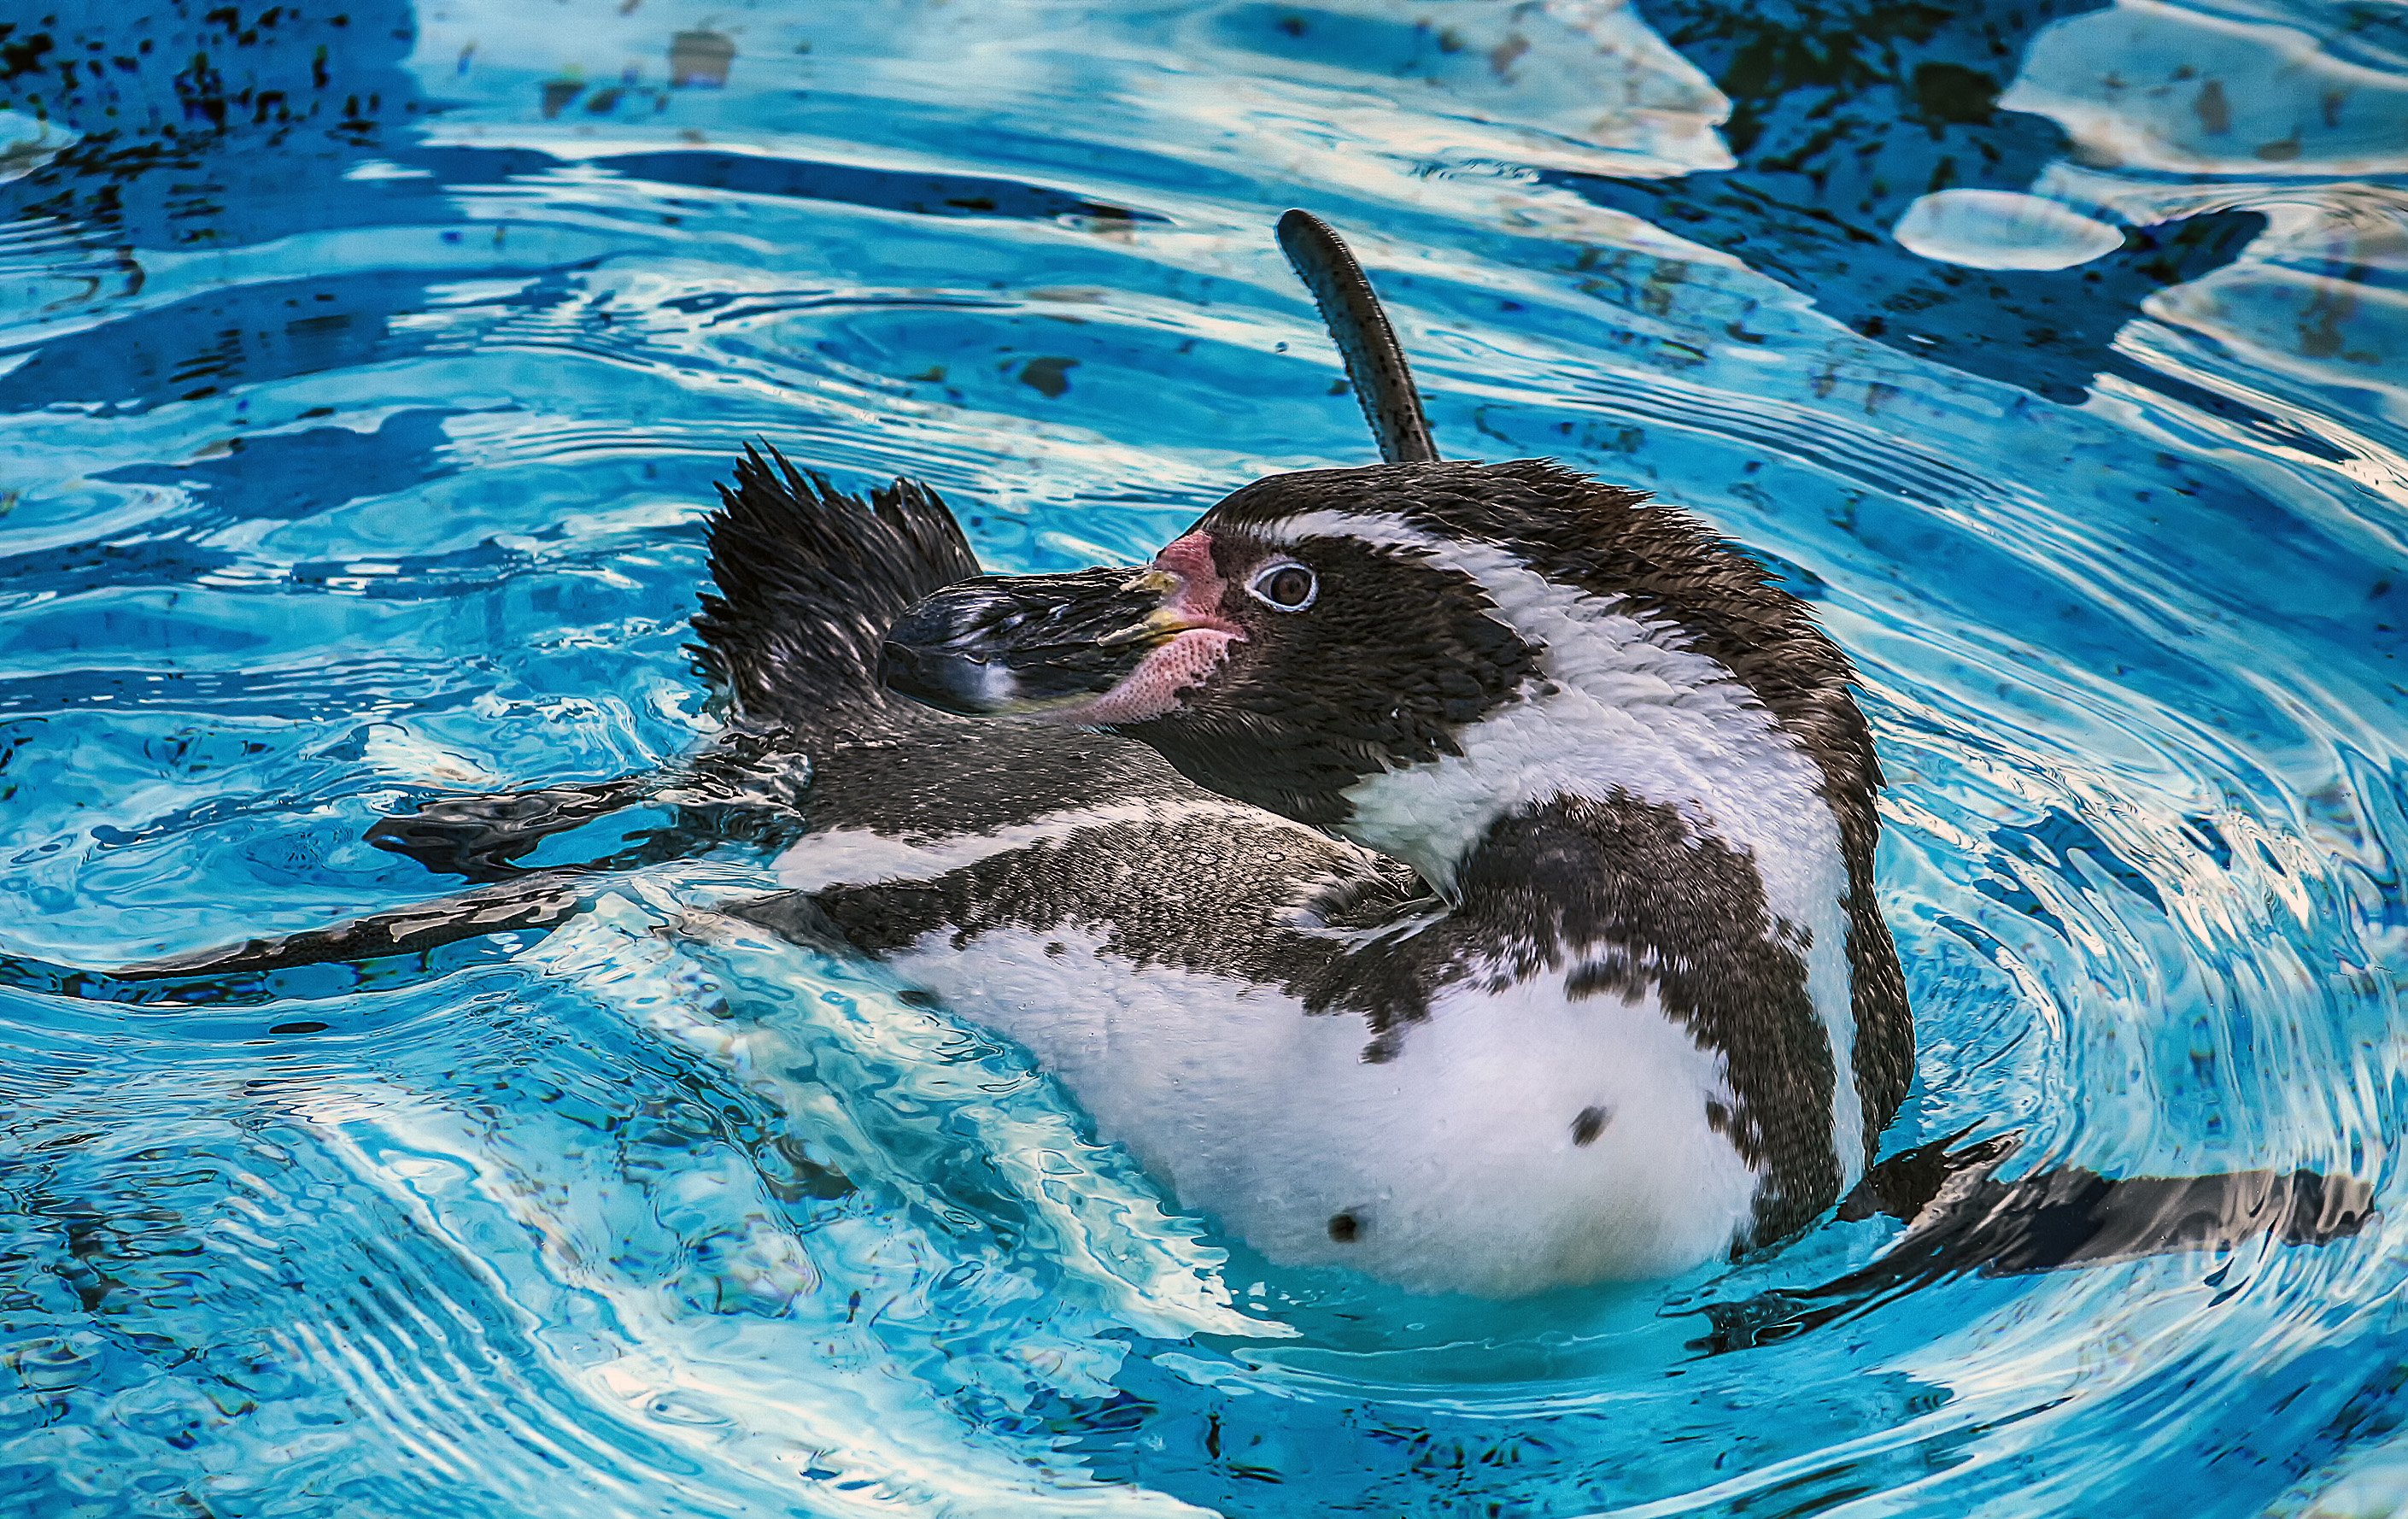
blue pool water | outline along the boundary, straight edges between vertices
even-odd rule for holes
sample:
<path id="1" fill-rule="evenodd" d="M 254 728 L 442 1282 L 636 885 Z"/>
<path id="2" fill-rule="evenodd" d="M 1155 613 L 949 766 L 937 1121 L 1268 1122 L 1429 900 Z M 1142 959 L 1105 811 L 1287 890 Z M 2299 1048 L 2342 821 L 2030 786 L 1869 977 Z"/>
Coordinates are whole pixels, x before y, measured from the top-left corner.
<path id="1" fill-rule="evenodd" d="M 0 1 L 0 1512 L 31 1515 L 2194 1515 L 2374 1516 L 2408 1510 L 2408 21 L 2395 7 L 2306 0 L 1919 5 L 1899 0 L 1322 0 L 1319 4 L 920 0 L 236 0 Z M 1883 871 L 1922 1031 L 1916 1091 L 1886 1143 L 2020 1131 L 2017 1161 L 2135 1174 L 2305 1166 L 2366 1181 L 2384 1212 L 2356 1239 L 1922 1285 L 1785 1341 L 1712 1354 L 1701 1306 L 1821 1282 L 1873 1255 L 1885 1226 L 1833 1224 L 1741 1268 L 1491 1306 L 1273 1269 L 1172 1206 L 1020 1054 L 860 968 L 738 929 L 704 909 L 767 875 L 741 849 L 625 871 L 550 938 L 469 945 L 364 984 L 335 972 L 212 1001 L 73 974 L 430 898 L 448 884 L 361 838 L 374 818 L 432 795 L 629 774 L 701 745 L 712 724 L 684 652 L 713 483 L 752 437 L 854 484 L 912 473 L 953 501 L 986 563 L 1012 570 L 1139 559 L 1225 491 L 1259 474 L 1370 456 L 1326 339 L 1269 236 L 1289 204 L 1339 224 L 1386 294 L 1451 456 L 1548 455 L 1695 508 L 1768 557 L 1859 661 L 1891 787 Z"/>

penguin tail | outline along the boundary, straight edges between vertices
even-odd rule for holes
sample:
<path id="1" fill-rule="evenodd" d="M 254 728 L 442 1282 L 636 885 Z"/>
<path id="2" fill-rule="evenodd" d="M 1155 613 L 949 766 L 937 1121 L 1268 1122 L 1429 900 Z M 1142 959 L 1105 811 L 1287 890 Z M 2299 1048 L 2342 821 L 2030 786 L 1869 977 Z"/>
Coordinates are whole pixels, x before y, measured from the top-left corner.
<path id="1" fill-rule="evenodd" d="M 939 587 L 979 574 L 978 564 L 953 516 L 935 490 L 902 478 L 862 497 L 839 491 L 817 472 L 798 470 L 772 447 L 767 456 L 749 445 L 707 529 L 715 594 L 704 594 L 694 625 L 700 641 L 692 647 L 698 667 L 749 724 L 807 726 L 829 711 L 882 707 L 888 701 L 879 682 L 879 653 L 884 632 L 909 605 Z"/>

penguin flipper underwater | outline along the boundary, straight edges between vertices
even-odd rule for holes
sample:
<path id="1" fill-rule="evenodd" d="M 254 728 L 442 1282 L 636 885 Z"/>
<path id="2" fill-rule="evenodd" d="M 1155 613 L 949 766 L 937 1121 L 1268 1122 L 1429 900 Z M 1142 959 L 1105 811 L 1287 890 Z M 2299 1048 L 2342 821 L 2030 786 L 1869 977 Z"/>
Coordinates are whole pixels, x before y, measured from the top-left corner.
<path id="1" fill-rule="evenodd" d="M 17 984 L 144 999 L 149 983 L 207 981 L 213 996 L 232 982 L 307 967 L 417 958 L 471 939 L 547 934 L 577 914 L 614 873 L 691 855 L 724 841 L 772 849 L 805 831 L 802 810 L 817 753 L 861 725 L 888 701 L 876 678 L 880 634 L 917 596 L 977 572 L 976 561 L 951 513 L 932 489 L 902 479 L 862 497 L 844 493 L 777 453 L 748 447 L 707 531 L 716 593 L 702 595 L 694 651 L 700 672 L 726 700 L 736 721 L 714 745 L 661 771 L 608 781 L 433 800 L 371 825 L 369 842 L 478 884 L 465 892 L 285 936 L 251 939 L 93 972 L 9 958 L 0 971 Z M 527 868 L 516 863 L 552 837 L 645 804 L 668 810 L 669 819 L 601 857 Z"/>
<path id="2" fill-rule="evenodd" d="M 1812 1287 L 1770 1289 L 1742 1297 L 1674 1302 L 1666 1313 L 1705 1317 L 1708 1329 L 1688 1347 L 1704 1356 L 1776 1345 L 1811 1330 L 1856 1317 L 1923 1287 L 1964 1275 L 1993 1277 L 2036 1274 L 2190 1251 L 2229 1252 L 2261 1235 L 2286 1245 L 2321 1245 L 2356 1236 L 2374 1216 L 2372 1187 L 2362 1180 L 2311 1171 L 2258 1169 L 2173 1177 L 2107 1177 L 2083 1167 L 2056 1167 L 2003 1182 L 1996 1174 L 2021 1141 L 2012 1130 L 1967 1144 L 1968 1131 L 1897 1153 L 1875 1165 L 1837 1211 L 1836 1222 L 1854 1223 L 1887 1215 L 1907 1226 L 1866 1265 Z M 2223 1267 L 2207 1281 L 2220 1285 Z"/>

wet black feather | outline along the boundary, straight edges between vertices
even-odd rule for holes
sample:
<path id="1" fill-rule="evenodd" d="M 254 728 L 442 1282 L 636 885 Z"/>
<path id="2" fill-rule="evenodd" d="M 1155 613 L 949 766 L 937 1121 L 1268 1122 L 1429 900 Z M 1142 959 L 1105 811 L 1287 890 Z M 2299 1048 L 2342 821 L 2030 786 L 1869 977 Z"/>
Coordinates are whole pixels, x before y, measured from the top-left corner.
<path id="1" fill-rule="evenodd" d="M 704 595 L 694 624 L 702 642 L 693 647 L 700 672 L 731 699 L 743 721 L 767 724 L 800 724 L 835 710 L 885 705 L 877 676 L 880 641 L 886 628 L 914 601 L 939 587 L 978 573 L 976 559 L 938 493 L 917 481 L 900 479 L 863 498 L 838 490 L 821 474 L 798 470 L 772 447 L 767 457 L 750 446 L 708 527 L 710 572 L 719 593 Z"/>

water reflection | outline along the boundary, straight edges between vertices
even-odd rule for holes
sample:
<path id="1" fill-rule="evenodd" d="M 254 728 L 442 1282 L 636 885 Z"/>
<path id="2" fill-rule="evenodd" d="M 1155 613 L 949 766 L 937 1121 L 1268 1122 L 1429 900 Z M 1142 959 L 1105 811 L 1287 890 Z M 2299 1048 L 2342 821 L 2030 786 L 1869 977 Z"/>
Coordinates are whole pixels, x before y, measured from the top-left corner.
<path id="1" fill-rule="evenodd" d="M 1357 4 L 710 8 L 670 0 L 1 17 L 0 751 L 11 1123 L 0 1181 L 0 1506 L 26 1513 L 956 1512 L 2389 1512 L 2399 1488 L 2401 742 L 2401 188 L 2386 132 L 2408 52 L 2381 16 L 2303 7 Z M 1495 1308 L 1271 1270 L 1161 1200 L 1020 1057 L 896 987 L 713 913 L 757 868 L 738 838 L 702 860 L 622 863 L 594 910 L 543 939 L 369 980 L 148 1001 L 63 973 L 307 927 L 432 895 L 424 867 L 367 839 L 375 818 L 432 795 L 647 775 L 700 747 L 713 727 L 683 653 L 711 482 L 754 433 L 853 483 L 908 471 L 942 486 L 993 565 L 1043 569 L 1136 554 L 1256 472 L 1364 458 L 1360 420 L 1268 229 L 1299 201 L 1348 229 L 1395 307 L 1449 452 L 1551 455 L 1692 505 L 1769 556 L 1860 659 L 1893 787 L 1887 882 L 1925 1032 L 1919 1088 L 1892 1144 L 2021 1133 L 2010 1163 L 2124 1176 L 2307 1167 L 2365 1182 L 2383 1212 L 2356 1239 L 1921 1284 L 1777 1343 L 1704 1355 L 1704 1303 L 1767 1303 L 1861 1268 L 1899 1225 L 1839 1223 L 1727 1276 Z"/>

